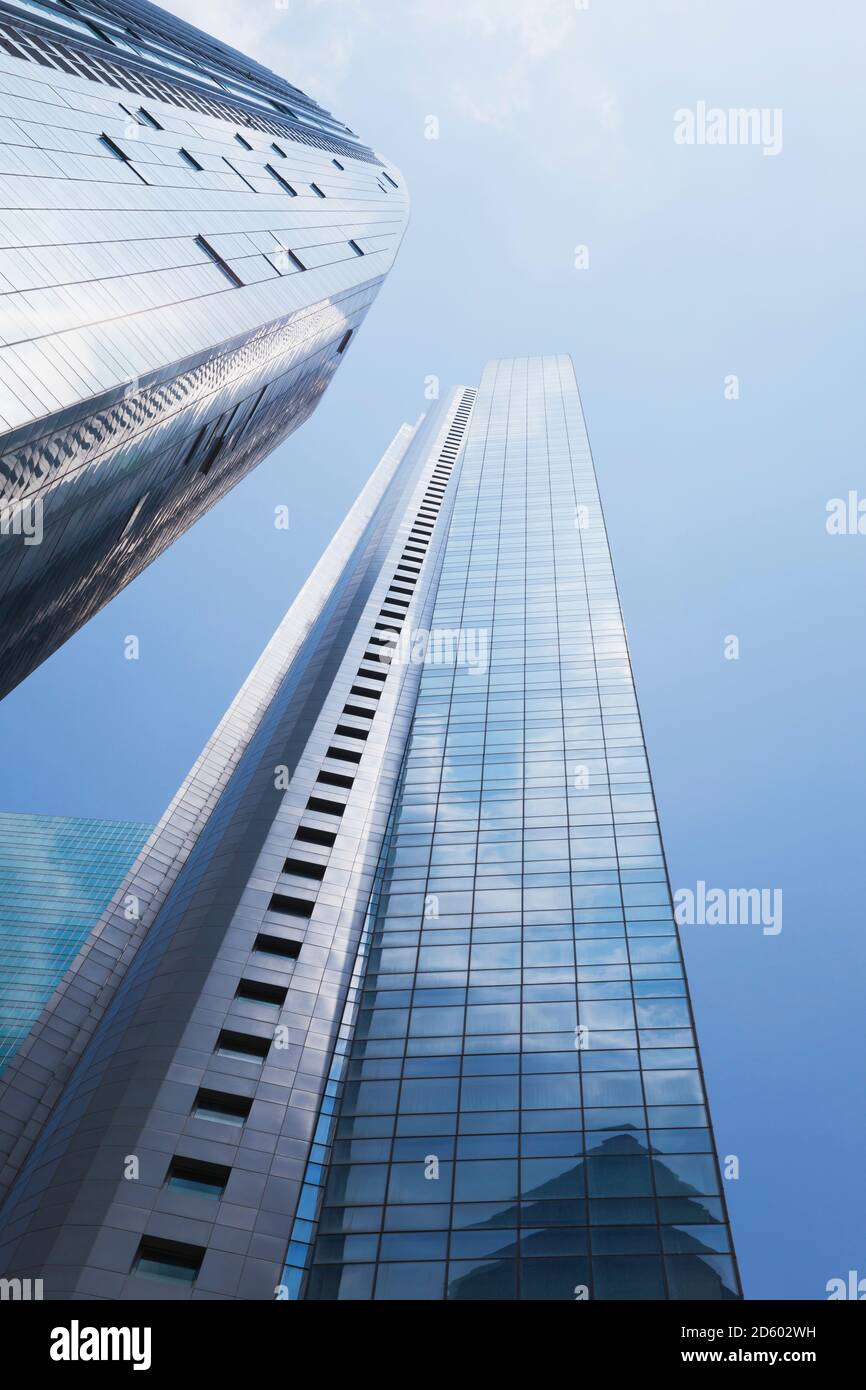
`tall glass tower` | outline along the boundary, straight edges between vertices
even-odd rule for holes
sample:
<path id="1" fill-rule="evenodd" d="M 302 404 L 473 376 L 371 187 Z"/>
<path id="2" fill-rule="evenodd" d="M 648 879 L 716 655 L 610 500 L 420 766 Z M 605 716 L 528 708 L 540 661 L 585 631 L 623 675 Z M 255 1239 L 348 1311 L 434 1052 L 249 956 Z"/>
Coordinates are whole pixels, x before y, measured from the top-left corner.
<path id="1" fill-rule="evenodd" d="M 79 817 L 52 816 L 0 812 L 0 1074 L 32 1027 L 144 845 L 153 828 L 150 824 Z"/>
<path id="2" fill-rule="evenodd" d="M 184 784 L 127 881 L 8 1071 L 0 1096 L 3 1205 L 0 1209 L 0 1273 L 43 1278 L 47 1297 L 333 1299 L 728 1299 L 740 1296 L 625 637 L 581 406 L 570 359 L 554 356 L 491 362 L 478 389 L 458 387 L 415 429 L 404 425 Z M 133 922 L 119 908 L 130 895 L 140 907 Z"/>
<path id="3" fill-rule="evenodd" d="M 311 414 L 395 259 L 409 209 L 402 176 L 344 125 L 281 77 L 144 0 L 2 0 L 0 10 L 0 696 L 16 685 Z"/>

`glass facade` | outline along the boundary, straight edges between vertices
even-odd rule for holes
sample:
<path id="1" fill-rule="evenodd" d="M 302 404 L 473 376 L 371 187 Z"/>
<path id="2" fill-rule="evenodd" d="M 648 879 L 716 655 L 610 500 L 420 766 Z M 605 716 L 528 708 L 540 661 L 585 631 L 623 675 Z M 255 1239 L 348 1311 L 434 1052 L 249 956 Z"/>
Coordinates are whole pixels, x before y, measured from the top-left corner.
<path id="1" fill-rule="evenodd" d="M 123 888 L 141 904 L 135 924 L 110 906 L 64 982 L 57 1008 L 32 1031 L 0 1087 L 0 1274 L 42 1278 L 55 1297 L 151 1298 L 153 1267 L 183 1267 L 167 1297 L 302 1300 L 732 1299 L 740 1294 L 624 630 L 579 395 L 569 357 L 553 356 L 491 362 L 478 390 L 457 386 L 415 428 L 404 425 L 184 783 Z M 129 1191 L 110 1159 L 131 1149 L 140 1157 L 135 1230 L 129 1228 Z"/>
<path id="2" fill-rule="evenodd" d="M 738 1287 L 625 636 L 580 400 L 568 358 L 495 362 L 485 372 L 469 430 L 433 616 L 432 630 L 484 634 L 485 661 L 425 664 L 370 929 L 370 952 L 339 1083 L 335 1122 L 315 1169 L 324 1190 L 308 1298 L 442 1299 L 675 1299 L 737 1297 Z"/>
<path id="3" fill-rule="evenodd" d="M 409 210 L 402 175 L 346 127 L 287 81 L 145 0 L 10 0 L 0 5 L 0 611 L 0 696 L 17 684 L 310 415 L 320 399 L 394 260 Z"/>
<path id="4" fill-rule="evenodd" d="M 110 901 L 153 829 L 150 824 L 71 817 L 56 817 L 0 812 L 0 1074 L 36 1021 L 87 936 Z"/>

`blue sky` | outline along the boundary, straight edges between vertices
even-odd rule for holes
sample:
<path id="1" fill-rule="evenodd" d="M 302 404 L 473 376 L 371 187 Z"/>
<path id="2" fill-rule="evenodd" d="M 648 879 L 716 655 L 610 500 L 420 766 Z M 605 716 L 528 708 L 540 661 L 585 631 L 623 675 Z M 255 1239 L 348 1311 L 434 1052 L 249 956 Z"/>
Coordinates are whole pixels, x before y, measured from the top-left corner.
<path id="1" fill-rule="evenodd" d="M 423 411 L 425 378 L 474 384 L 489 357 L 570 351 L 575 361 L 601 484 L 674 886 L 780 887 L 785 904 L 783 932 L 765 937 L 757 926 L 682 928 L 721 1154 L 738 1155 L 741 1175 L 727 1189 L 748 1297 L 823 1298 L 828 1279 L 866 1270 L 862 1093 L 864 684 L 864 535 L 827 535 L 826 502 L 866 488 L 859 401 L 863 369 L 864 225 L 862 61 L 866 22 L 855 7 L 807 3 L 593 0 L 371 0 L 178 0 L 171 8 L 261 59 L 322 102 L 403 168 L 413 199 L 413 216 L 397 264 L 315 418 L 0 706 L 2 809 L 156 820 L 399 424 Z M 783 147 L 676 145 L 674 112 L 701 103 L 782 110 Z M 123 638 L 139 635 L 141 660 L 124 661 Z M 274 506 L 291 507 L 289 532 L 273 528 Z M 727 636 L 739 637 L 739 660 L 724 659 Z M 725 377 L 738 377 L 739 399 L 725 399 Z M 576 246 L 588 247 L 588 269 L 575 269 Z M 424 138 L 429 115 L 439 119 L 439 139 Z"/>

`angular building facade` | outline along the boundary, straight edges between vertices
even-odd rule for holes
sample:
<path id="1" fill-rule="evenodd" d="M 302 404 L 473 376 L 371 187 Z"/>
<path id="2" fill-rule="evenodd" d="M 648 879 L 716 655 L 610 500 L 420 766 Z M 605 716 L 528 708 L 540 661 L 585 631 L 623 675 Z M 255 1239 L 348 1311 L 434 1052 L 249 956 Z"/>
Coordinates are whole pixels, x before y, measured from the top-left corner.
<path id="1" fill-rule="evenodd" d="M 407 200 L 401 175 L 306 95 L 262 66 L 142 0 L 5 0 L 0 5 L 0 614 L 0 695 L 8 692 L 310 415 L 330 381 L 394 259 L 407 220 Z"/>
<path id="2" fill-rule="evenodd" d="M 33 1026 L 154 828 L 146 823 L 0 812 L 0 1074 Z"/>
<path id="3" fill-rule="evenodd" d="M 570 359 L 554 356 L 491 362 L 478 389 L 457 387 L 416 427 L 403 426 L 47 1009 L 9 1067 L 0 1091 L 0 1274 L 44 1279 L 45 1297 L 317 1300 L 734 1299 L 740 1294 L 624 631 L 581 406 Z"/>

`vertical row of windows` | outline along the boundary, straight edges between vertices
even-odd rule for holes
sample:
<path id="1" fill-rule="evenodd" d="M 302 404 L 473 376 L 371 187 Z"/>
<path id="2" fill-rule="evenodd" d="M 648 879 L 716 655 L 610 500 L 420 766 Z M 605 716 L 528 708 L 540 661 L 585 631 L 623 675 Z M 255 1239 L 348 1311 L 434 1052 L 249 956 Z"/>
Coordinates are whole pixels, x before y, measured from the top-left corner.
<path id="1" fill-rule="evenodd" d="M 407 613 L 471 411 L 472 392 L 467 392 L 452 422 L 382 604 L 351 689 L 351 695 L 371 701 L 372 708 L 350 700 L 343 706 L 343 717 L 366 721 L 366 728 L 339 721 L 325 760 L 356 768 L 361 761 L 389 665 Z M 328 852 L 336 842 L 336 831 L 301 822 L 281 872 L 315 894 L 310 898 L 278 889 L 270 897 L 268 912 L 299 928 L 312 917 L 318 885 L 324 880 L 328 861 L 307 857 L 306 846 Z M 207 1248 L 146 1236 L 140 1242 L 130 1271 L 135 1275 L 167 1283 L 189 1285 L 196 1282 Z M 230 1167 L 174 1154 L 169 1163 L 164 1180 L 165 1189 L 220 1201 L 232 1175 Z M 205 1087 L 198 1090 L 191 1112 L 193 1118 L 238 1129 L 244 1127 L 253 1103 L 246 1097 Z M 271 1047 L 270 1039 L 227 1026 L 218 1033 L 213 1055 L 262 1069 Z M 328 798 L 314 795 L 308 799 L 306 810 L 338 819 L 344 812 L 356 775 L 322 766 L 316 784 L 328 790 Z M 279 1011 L 285 1006 L 288 987 L 241 976 L 234 998 Z M 262 931 L 255 939 L 253 953 L 293 962 L 300 954 L 302 942 Z M 198 241 L 218 265 L 222 260 L 202 237 Z"/>
<path id="2" fill-rule="evenodd" d="M 350 692 L 350 696 L 379 701 L 387 673 L 378 668 L 389 665 L 402 629 L 433 531 L 470 418 L 476 394 L 472 389 L 463 392 L 394 572 Z M 297 1208 L 284 1278 L 293 1297 L 297 1297 L 316 1229 L 307 1217 L 314 1210 L 318 1196 L 316 1180 L 308 1177 Z M 329 847 L 336 841 L 336 833 L 301 823 L 296 833 L 294 849 L 304 842 Z M 343 715 L 372 721 L 376 712 L 350 700 L 343 706 Z M 369 731 L 341 724 L 335 729 L 335 736 L 365 741 Z M 322 769 L 316 781 L 331 785 L 338 779 L 349 790 L 354 779 Z M 329 1085 L 339 1079 L 345 1056 L 334 1054 L 329 1075 Z M 319 812 L 326 803 L 316 795 L 310 797 L 306 809 Z M 350 1003 L 344 1016 L 344 1028 L 351 1027 L 354 1004 Z M 346 805 L 330 803 L 334 815 L 342 815 Z M 339 749 L 333 744 L 328 751 L 331 756 Z M 350 988 L 349 999 L 353 1001 L 354 988 Z M 324 1169 L 318 1168 L 318 1182 Z M 360 951 L 355 973 L 360 967 Z"/>

